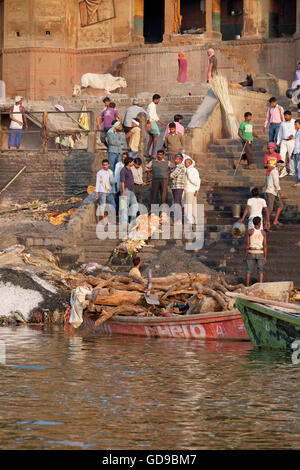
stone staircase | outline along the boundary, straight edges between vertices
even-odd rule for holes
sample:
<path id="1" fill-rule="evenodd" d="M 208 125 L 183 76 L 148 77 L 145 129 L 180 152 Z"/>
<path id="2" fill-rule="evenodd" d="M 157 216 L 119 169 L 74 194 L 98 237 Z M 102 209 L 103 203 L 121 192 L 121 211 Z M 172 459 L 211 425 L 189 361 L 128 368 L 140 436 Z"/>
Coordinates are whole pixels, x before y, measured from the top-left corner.
<path id="1" fill-rule="evenodd" d="M 209 146 L 209 153 L 197 155 L 197 165 L 203 181 L 199 196 L 199 202 L 203 202 L 205 206 L 206 221 L 205 232 L 205 246 L 197 255 L 205 264 L 242 278 L 244 276 L 245 266 L 243 262 L 245 243 L 245 239 L 233 239 L 231 232 L 232 226 L 235 220 L 232 216 L 232 205 L 241 203 L 243 211 L 252 188 L 257 186 L 263 194 L 265 182 L 265 170 L 263 166 L 263 158 L 266 150 L 267 136 L 263 131 L 265 112 L 255 117 L 254 123 L 257 133 L 262 140 L 256 140 L 253 145 L 254 162 L 257 166 L 257 170 L 249 170 L 241 164 L 234 178 L 233 160 L 239 158 L 241 150 L 241 142 L 229 139 L 220 139 Z M 300 191 L 292 186 L 296 178 L 288 176 L 280 180 L 281 187 L 286 197 L 285 206 L 280 219 L 285 225 L 280 228 L 276 229 L 268 234 L 268 260 L 265 270 L 265 278 L 270 281 L 293 280 L 298 287 L 300 283 L 299 259 L 300 255 Z"/>

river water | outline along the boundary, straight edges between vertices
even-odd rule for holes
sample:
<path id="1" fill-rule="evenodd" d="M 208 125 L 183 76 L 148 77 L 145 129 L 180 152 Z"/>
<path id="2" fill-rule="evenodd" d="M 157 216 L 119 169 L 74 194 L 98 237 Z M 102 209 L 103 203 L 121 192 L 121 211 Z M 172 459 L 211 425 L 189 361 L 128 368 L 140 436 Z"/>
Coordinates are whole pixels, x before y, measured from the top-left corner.
<path id="1" fill-rule="evenodd" d="M 300 365 L 293 365 L 290 356 L 277 352 L 255 351 L 249 342 L 214 342 L 124 337 L 81 337 L 57 327 L 51 329 L 24 326 L 15 328 L 0 328 L 0 334 L 2 355 L 0 369 L 0 449 L 130 449 L 288 449 L 300 447 L 299 397 Z"/>

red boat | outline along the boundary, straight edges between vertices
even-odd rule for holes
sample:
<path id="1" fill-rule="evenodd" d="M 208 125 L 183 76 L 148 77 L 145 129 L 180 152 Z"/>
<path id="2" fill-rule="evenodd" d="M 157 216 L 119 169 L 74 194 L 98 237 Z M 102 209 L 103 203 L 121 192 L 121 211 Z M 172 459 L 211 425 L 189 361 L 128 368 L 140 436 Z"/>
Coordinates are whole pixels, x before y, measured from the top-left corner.
<path id="1" fill-rule="evenodd" d="M 86 329 L 96 335 L 130 335 L 144 337 L 167 338 L 202 339 L 245 340 L 249 340 L 240 312 L 237 310 L 191 315 L 174 315 L 166 317 L 137 317 L 115 316 L 103 323 L 97 326 L 97 317 L 84 315 L 84 321 L 81 328 Z"/>

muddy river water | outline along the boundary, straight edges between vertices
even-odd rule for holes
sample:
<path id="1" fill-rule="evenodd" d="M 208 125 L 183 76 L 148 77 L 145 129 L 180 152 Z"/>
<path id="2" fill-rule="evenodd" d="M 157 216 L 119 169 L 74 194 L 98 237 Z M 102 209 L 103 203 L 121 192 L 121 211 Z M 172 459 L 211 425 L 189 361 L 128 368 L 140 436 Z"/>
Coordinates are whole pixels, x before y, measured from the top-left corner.
<path id="1" fill-rule="evenodd" d="M 300 448 L 299 393 L 300 365 L 292 364 L 291 357 L 282 353 L 257 351 L 247 342 L 209 342 L 166 339 L 150 339 L 126 337 L 106 337 L 100 338 L 75 336 L 62 328 L 52 329 L 25 326 L 0 329 L 0 449 L 7 449 L 263 449 Z"/>

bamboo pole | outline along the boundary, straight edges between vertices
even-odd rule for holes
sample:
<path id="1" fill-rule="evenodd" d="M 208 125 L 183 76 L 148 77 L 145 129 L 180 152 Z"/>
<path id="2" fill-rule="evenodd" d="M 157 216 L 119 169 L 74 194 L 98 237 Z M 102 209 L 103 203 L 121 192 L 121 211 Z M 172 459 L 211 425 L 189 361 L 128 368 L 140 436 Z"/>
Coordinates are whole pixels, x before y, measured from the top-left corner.
<path id="1" fill-rule="evenodd" d="M 1 195 L 18 177 L 26 168 L 26 166 L 24 166 L 9 182 L 0 192 Z"/>

